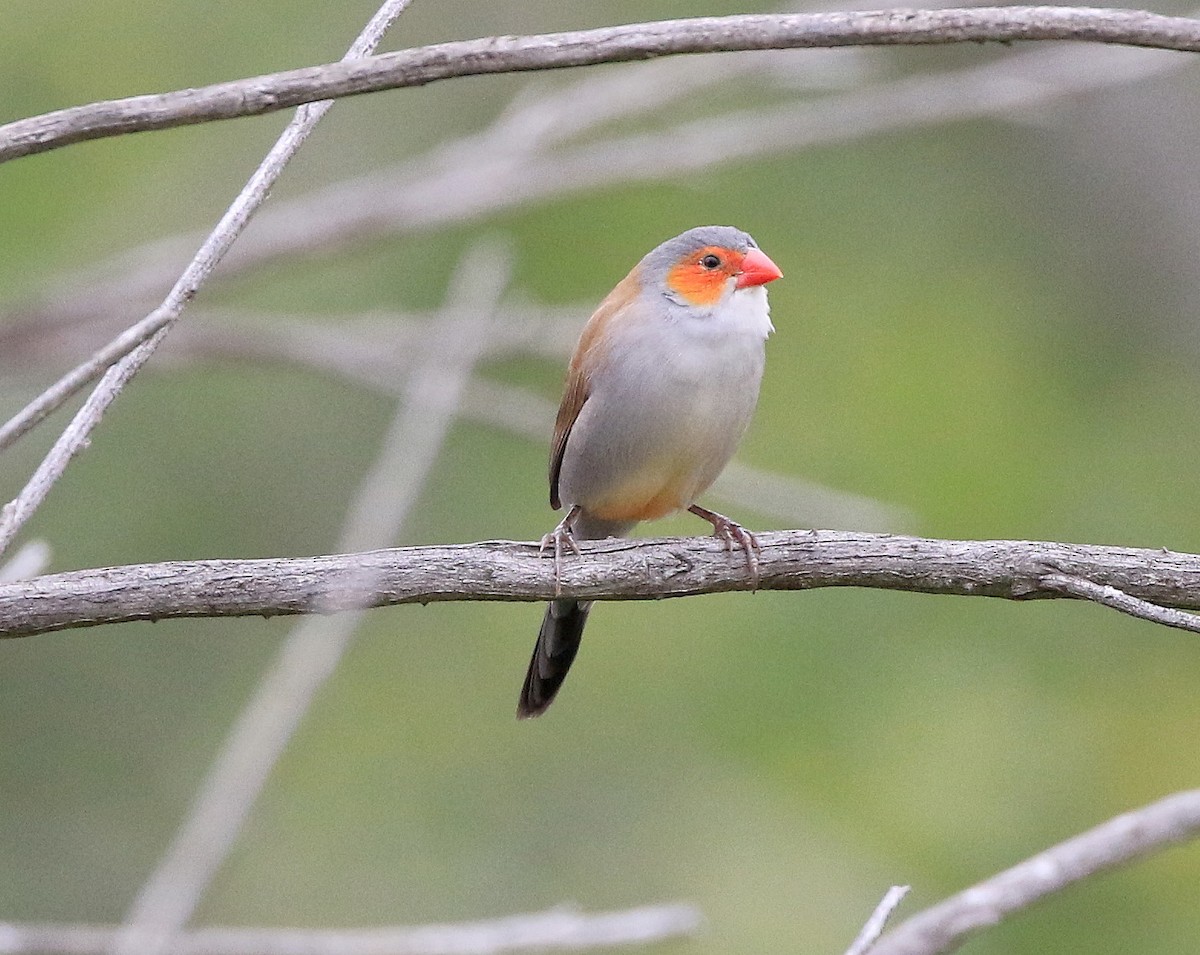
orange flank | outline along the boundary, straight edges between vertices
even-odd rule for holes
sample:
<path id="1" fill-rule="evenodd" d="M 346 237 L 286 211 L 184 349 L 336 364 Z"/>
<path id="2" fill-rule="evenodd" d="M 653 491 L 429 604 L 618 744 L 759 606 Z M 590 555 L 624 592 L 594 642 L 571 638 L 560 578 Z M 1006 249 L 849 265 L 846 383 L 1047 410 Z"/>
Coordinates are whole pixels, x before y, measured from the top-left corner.
<path id="1" fill-rule="evenodd" d="M 690 469 L 669 470 L 668 462 L 660 461 L 631 476 L 600 499 L 589 504 L 587 512 L 603 520 L 627 522 L 655 520 L 688 506 L 692 498 L 700 489 L 695 487 Z"/>
<path id="2" fill-rule="evenodd" d="M 666 281 L 669 288 L 678 294 L 690 305 L 713 306 L 719 301 L 729 279 L 739 274 L 743 254 L 727 249 L 714 246 L 709 246 L 700 249 L 686 257 L 668 271 Z"/>

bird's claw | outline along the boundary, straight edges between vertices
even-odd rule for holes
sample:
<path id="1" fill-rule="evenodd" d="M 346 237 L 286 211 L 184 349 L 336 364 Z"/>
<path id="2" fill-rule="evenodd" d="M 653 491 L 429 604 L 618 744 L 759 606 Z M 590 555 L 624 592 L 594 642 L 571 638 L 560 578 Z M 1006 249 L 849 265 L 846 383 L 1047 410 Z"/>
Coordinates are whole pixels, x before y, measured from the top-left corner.
<path id="1" fill-rule="evenodd" d="M 738 523 L 716 512 L 695 505 L 688 509 L 711 523 L 713 527 L 713 536 L 724 542 L 727 552 L 732 552 L 735 544 L 742 550 L 745 556 L 747 568 L 751 575 L 754 589 L 759 585 L 758 554 L 761 550 L 761 545 L 754 534 Z"/>
<path id="2" fill-rule="evenodd" d="M 573 508 L 566 516 L 553 530 L 542 537 L 539 548 L 539 553 L 544 555 L 548 548 L 553 548 L 553 553 L 556 596 L 561 595 L 561 567 L 564 544 L 576 555 L 580 555 L 581 551 L 572 534 L 570 523 L 577 512 L 577 508 Z"/>
<path id="3" fill-rule="evenodd" d="M 736 522 L 727 519 L 724 523 L 714 526 L 714 536 L 725 542 L 727 552 L 732 552 L 735 543 L 742 550 L 746 559 L 747 567 L 753 576 L 756 586 L 758 579 L 758 554 L 761 550 L 761 546 L 754 534 Z"/>

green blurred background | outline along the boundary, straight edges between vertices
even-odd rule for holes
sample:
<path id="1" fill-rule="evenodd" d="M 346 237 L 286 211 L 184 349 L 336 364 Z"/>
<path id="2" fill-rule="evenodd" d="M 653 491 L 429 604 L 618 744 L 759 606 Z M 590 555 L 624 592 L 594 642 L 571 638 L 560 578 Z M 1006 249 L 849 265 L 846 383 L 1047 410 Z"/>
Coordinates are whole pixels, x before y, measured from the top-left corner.
<path id="1" fill-rule="evenodd" d="M 889 883 L 912 883 L 908 913 L 1119 812 L 1200 782 L 1200 647 L 1193 637 L 1073 602 L 1010 603 L 875 592 L 821 591 L 599 606 L 571 681 L 546 719 L 518 725 L 511 714 L 542 609 L 531 605 L 435 605 L 374 612 L 293 742 L 198 912 L 196 924 L 332 927 L 472 919 L 576 902 L 589 909 L 693 899 L 710 920 L 705 937 L 664 947 L 693 953 L 841 952 Z M 878 500 L 916 515 L 907 530 L 938 537 L 1013 537 L 1200 550 L 1200 330 L 1200 70 L 1190 64 L 1150 79 L 1001 116 L 876 135 L 647 184 L 607 187 L 271 267 L 206 289 L 196 304 L 307 317 L 437 306 L 458 257 L 481 237 L 501 237 L 515 257 L 511 295 L 548 306 L 593 304 L 653 244 L 697 223 L 728 222 L 751 231 L 787 276 L 770 289 L 775 323 L 759 411 L 740 461 Z M 8 641 L 0 649 L 0 921 L 118 922 L 170 839 L 214 755 L 291 622 L 252 620 L 148 623 Z M 134 382 L 26 532 L 52 542 L 56 569 L 189 557 L 327 553 L 394 409 L 386 395 L 306 370 L 250 361 L 162 362 Z M 4 334 L 23 322 L 22 304 L 51 296 L 63 278 L 149 240 L 211 227 L 286 121 L 283 115 L 103 141 L 17 161 L 0 168 L 0 414 L 9 415 L 87 349 L 31 363 Z M 0 16 L 0 121 L 106 97 L 192 86 L 337 58 L 374 9 L 372 2 L 8 2 Z M 1200 942 L 1200 848 L 1193 845 L 1073 889 L 969 944 L 973 953 L 1193 953 Z M 578 82 L 578 74 L 461 80 L 341 102 L 284 177 L 274 203 L 408 157 L 488 124 L 517 92 Z M 466 420 L 455 425 L 402 542 L 534 539 L 553 525 L 544 484 L 546 444 Z M 480 3 L 417 0 L 385 47 L 489 34 L 532 32 L 747 8 L 607 0 Z M 974 47 L 791 56 L 863 58 L 873 82 L 981 63 L 1006 51 Z M 701 117 L 719 108 L 826 95 L 742 79 L 714 97 L 685 98 L 630 129 Z M 563 363 L 529 356 L 484 364 L 481 374 L 557 400 Z M 0 458 L 0 497 L 12 497 L 66 418 L 59 417 Z M 701 533 L 694 519 L 656 524 L 651 533 Z M 760 530 L 779 522 L 744 509 L 733 516 Z M 133 303 L 108 319 L 131 322 L 149 310 Z"/>

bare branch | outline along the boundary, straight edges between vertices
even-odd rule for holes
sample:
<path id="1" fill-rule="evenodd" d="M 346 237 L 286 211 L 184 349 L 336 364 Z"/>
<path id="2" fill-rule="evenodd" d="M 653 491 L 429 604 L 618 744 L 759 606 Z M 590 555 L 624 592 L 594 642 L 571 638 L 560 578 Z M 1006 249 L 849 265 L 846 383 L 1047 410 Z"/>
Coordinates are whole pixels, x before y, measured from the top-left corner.
<path id="1" fill-rule="evenodd" d="M 495 541 L 482 543 L 406 548 L 304 558 L 186 561 L 75 571 L 0 586 L 0 637 L 19 637 L 77 627 L 162 618 L 295 614 L 444 601 L 544 601 L 556 596 L 553 564 L 540 556 L 537 543 Z M 1169 551 L 1030 541 L 962 541 L 824 531 L 760 532 L 759 590 L 797 590 L 842 586 L 1015 599 L 1062 597 L 1039 582 L 1050 572 L 1089 580 L 1162 605 L 1200 611 L 1200 556 Z M 734 559 L 712 538 L 634 539 L 614 539 L 581 544 L 584 557 L 563 562 L 562 593 L 582 599 L 640 600 L 755 589 L 744 562 Z M 348 573 L 376 583 L 338 592 L 336 602 L 328 599 L 332 585 Z"/>
<path id="2" fill-rule="evenodd" d="M 90 435 L 110 405 L 151 356 L 168 331 L 248 223 L 290 161 L 333 103 L 325 100 L 300 109 L 202 245 L 159 307 L 88 361 L 66 375 L 5 425 L 0 435 L 8 444 L 37 424 L 70 397 L 87 385 L 118 352 L 125 356 L 111 366 L 16 498 L 0 510 L 0 555 L 4 552 L 68 467 L 71 460 L 86 447 Z M 375 48 L 389 24 L 412 0 L 388 0 L 352 45 L 347 55 L 353 63 Z"/>
<path id="3" fill-rule="evenodd" d="M 118 364 L 111 367 L 57 440 L 17 496 L 0 509 L 0 555 L 5 552 L 21 528 L 33 514 L 65 471 L 71 460 L 87 446 L 88 437 L 109 406 L 153 351 L 154 345 L 144 341 Z M 29 407 L 34 412 L 30 417 L 40 421 L 44 415 L 35 403 Z M 151 335 L 165 332 L 165 325 L 157 324 Z M 149 318 L 163 317 L 166 313 L 160 308 Z M 61 395 L 61 400 L 66 400 L 67 395 Z M 27 429 L 18 428 L 18 434 Z"/>
<path id="4" fill-rule="evenodd" d="M 591 914 L 564 908 L 485 921 L 410 927 L 388 926 L 368 929 L 302 930 L 212 927 L 182 932 L 165 948 L 166 955 L 500 955 L 512 952 L 541 951 L 571 951 L 642 944 L 695 935 L 704 922 L 696 907 L 678 903 Z M 119 929 L 108 926 L 0 923 L 0 952 L 4 955 L 102 955 L 111 949 Z"/>
<path id="5" fill-rule="evenodd" d="M 900 885 L 890 887 L 878 904 L 845 955 L 867 955 L 882 933 L 890 916 L 910 890 L 910 886 Z"/>
<path id="6" fill-rule="evenodd" d="M 1080 578 L 1061 574 L 1049 574 L 1039 579 L 1040 586 L 1071 596 L 1092 601 L 1138 618 L 1180 629 L 1200 633 L 1200 616 L 1189 614 L 1179 610 L 1163 607 L 1132 596 L 1115 588 Z"/>
<path id="7" fill-rule="evenodd" d="M 445 149 L 451 161 L 438 161 L 425 171 L 423 159 L 341 182 L 265 211 L 254 232 L 233 254 L 222 273 L 226 278 L 298 254 L 312 254 L 381 235 L 404 234 L 479 218 L 516 205 L 624 184 L 675 178 L 682 172 L 905 129 L 982 116 L 1009 115 L 1012 111 L 1157 74 L 1195 61 L 1158 52 L 1062 46 L 1050 49 L 1025 50 L 982 65 L 904 78 L 810 101 L 792 102 L 770 109 L 741 110 L 679 124 L 664 122 L 660 132 L 606 137 L 601 141 L 527 156 L 522 151 L 466 149 L 470 161 L 452 160 L 461 151 L 453 144 Z M 703 143 L 703 148 L 680 149 L 680 142 Z"/>
<path id="8" fill-rule="evenodd" d="M 245 188 L 207 239 L 164 303 L 142 321 L 126 330 L 41 394 L 22 412 L 0 427 L 0 451 L 8 446 L 98 377 L 109 367 L 172 323 L 238 235 L 286 164 L 332 104 L 329 100 L 301 111 L 284 132 Z M 352 46 L 343 61 L 361 58 L 375 48 L 392 21 L 412 0 L 384 5 L 384 9 L 395 8 L 395 12 L 374 19 Z M 0 552 L 5 548 L 0 536 Z"/>
<path id="9" fill-rule="evenodd" d="M 995 925 L 1009 915 L 1086 878 L 1137 859 L 1165 847 L 1196 837 L 1200 830 L 1200 789 L 1172 795 L 1148 806 L 1113 818 L 1078 836 L 1065 841 L 910 918 L 882 938 L 871 950 L 872 955 L 937 955 L 957 949 L 975 932 Z"/>
<path id="10" fill-rule="evenodd" d="M 5 449 L 102 374 L 111 366 L 163 327 L 170 320 L 162 310 L 157 310 L 143 322 L 129 328 L 40 394 L 21 412 L 0 427 L 0 451 Z"/>
<path id="11" fill-rule="evenodd" d="M 416 159 L 331 186 L 263 210 L 254 229 L 224 259 L 220 275 L 227 280 L 290 256 L 329 252 L 344 244 L 476 219 L 517 204 L 628 183 L 654 181 L 691 170 L 873 135 L 981 116 L 1004 116 L 1041 104 L 1183 68 L 1194 61 L 1156 51 L 1063 45 L 1014 53 L 981 65 L 911 77 L 782 107 L 730 112 L 719 118 L 669 125 L 657 132 L 533 154 L 498 131 L 511 132 L 522 116 L 534 128 L 549 114 L 558 115 L 556 92 L 546 115 L 521 106 L 500 117 L 491 129 L 438 147 Z M 200 237 L 172 236 L 125 252 L 73 280 L 73 289 L 48 301 L 8 307 L 6 324 L 0 328 L 0 358 L 23 368 L 37 356 L 39 340 L 61 340 L 64 327 L 104 328 L 132 302 L 146 298 L 172 279 Z M 565 93 L 613 95 L 619 88 L 588 82 L 570 84 Z M 667 77 L 652 78 L 651 86 L 687 87 L 673 68 Z M 634 71 L 689 62 L 663 60 L 628 68 Z M 680 140 L 703 139 L 703 149 L 680 150 Z"/>
<path id="12" fill-rule="evenodd" d="M 159 368 L 173 361 L 219 358 L 294 362 L 355 380 L 354 370 L 363 366 L 370 376 L 390 376 L 419 364 L 421 344 L 438 312 L 385 309 L 359 313 L 323 313 L 318 316 L 233 308 L 192 306 L 193 321 L 176 327 L 159 352 Z M 536 356 L 557 359 L 568 357 L 593 306 L 543 306 L 516 303 L 497 306 L 488 357 Z M 30 371 L 32 366 L 63 364 L 79 353 L 101 345 L 103 330 L 90 323 L 66 330 L 60 328 L 40 334 L 23 335 L 16 356 L 0 355 L 1 366 Z M 0 349 L 15 340 L 0 333 Z"/>
<path id="13" fill-rule="evenodd" d="M 1192 52 L 1200 51 L 1200 21 L 1136 11 L 1057 7 L 996 7 L 992 8 L 731 16 L 655 22 L 580 31 L 459 41 L 383 54 L 362 60 L 304 68 L 193 89 L 102 102 L 61 110 L 0 126 L 0 162 L 98 138 L 276 111 L 310 102 L 389 89 L 416 86 L 453 77 L 563 68 L 688 53 L 874 45 L 920 45 L 986 41 L 1071 40 L 1131 45 Z"/>

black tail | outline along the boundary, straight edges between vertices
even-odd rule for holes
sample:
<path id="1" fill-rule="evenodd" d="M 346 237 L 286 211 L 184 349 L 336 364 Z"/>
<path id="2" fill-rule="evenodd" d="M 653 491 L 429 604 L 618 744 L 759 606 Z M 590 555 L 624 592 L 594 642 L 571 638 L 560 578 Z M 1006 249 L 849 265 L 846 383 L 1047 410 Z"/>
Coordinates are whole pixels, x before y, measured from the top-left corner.
<path id="1" fill-rule="evenodd" d="M 529 666 L 518 704 L 517 717 L 522 719 L 538 716 L 549 707 L 565 678 L 576 655 L 591 605 L 591 601 L 554 600 L 547 608 Z"/>

